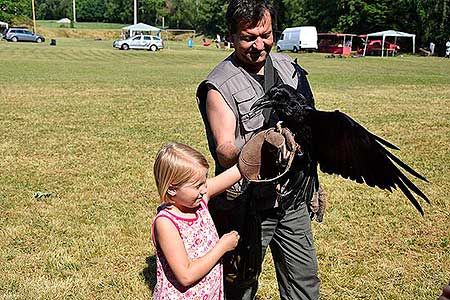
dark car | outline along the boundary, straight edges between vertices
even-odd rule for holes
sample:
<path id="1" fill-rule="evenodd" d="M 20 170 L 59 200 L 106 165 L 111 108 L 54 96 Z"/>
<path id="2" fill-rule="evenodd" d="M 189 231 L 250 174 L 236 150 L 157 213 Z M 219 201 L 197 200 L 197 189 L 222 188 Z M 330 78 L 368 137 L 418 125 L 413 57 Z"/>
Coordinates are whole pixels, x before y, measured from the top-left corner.
<path id="1" fill-rule="evenodd" d="M 27 29 L 21 28 L 8 28 L 4 33 L 4 37 L 7 41 L 16 42 L 20 41 L 29 42 L 35 42 L 40 43 L 45 41 L 45 39 L 42 35 L 36 34 Z"/>

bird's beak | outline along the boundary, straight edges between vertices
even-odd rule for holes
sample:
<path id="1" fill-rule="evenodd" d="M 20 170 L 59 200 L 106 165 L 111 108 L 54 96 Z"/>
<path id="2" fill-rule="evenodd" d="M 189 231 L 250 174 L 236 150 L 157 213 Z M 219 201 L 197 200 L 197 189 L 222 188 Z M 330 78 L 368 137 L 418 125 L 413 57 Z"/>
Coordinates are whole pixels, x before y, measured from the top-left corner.
<path id="1" fill-rule="evenodd" d="M 266 95 L 259 99 L 251 106 L 251 110 L 260 110 L 268 107 L 272 107 L 273 105 L 273 101 Z"/>

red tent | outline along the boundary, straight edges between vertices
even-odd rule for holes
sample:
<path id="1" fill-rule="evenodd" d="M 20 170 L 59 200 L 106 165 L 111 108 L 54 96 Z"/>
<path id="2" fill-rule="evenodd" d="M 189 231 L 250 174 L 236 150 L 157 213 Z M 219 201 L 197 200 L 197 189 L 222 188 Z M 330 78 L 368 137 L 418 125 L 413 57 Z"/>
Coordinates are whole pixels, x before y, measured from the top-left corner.
<path id="1" fill-rule="evenodd" d="M 368 34 L 361 36 L 366 38 L 364 51 L 363 54 L 365 57 L 368 43 L 368 39 L 374 37 L 379 38 L 377 39 L 382 38 L 381 48 L 381 56 L 384 56 L 384 52 L 387 52 L 384 50 L 390 50 L 383 47 L 385 47 L 385 43 L 386 37 L 395 37 L 395 41 L 394 44 L 398 43 L 397 42 L 397 38 L 402 37 L 412 38 L 412 49 L 414 54 L 415 52 L 415 39 L 416 35 L 414 34 L 391 30 L 388 30 L 384 31 L 373 33 Z M 393 54 L 394 54 L 392 50 L 391 56 Z M 388 55 L 388 51 L 386 54 Z"/>
<path id="2" fill-rule="evenodd" d="M 318 50 L 320 52 L 331 53 L 335 54 L 350 55 L 353 41 L 353 37 L 357 35 L 354 34 L 336 33 L 318 33 L 318 41 L 319 39 Z"/>

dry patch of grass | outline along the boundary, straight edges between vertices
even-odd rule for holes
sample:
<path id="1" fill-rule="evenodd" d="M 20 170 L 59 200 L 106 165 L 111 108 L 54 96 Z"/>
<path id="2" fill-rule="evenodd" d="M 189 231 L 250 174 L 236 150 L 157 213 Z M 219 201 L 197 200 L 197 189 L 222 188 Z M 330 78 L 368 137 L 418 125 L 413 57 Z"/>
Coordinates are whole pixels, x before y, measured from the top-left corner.
<path id="1" fill-rule="evenodd" d="M 164 142 L 174 140 L 187 143 L 208 154 L 202 123 L 195 102 L 195 88 L 216 63 L 227 56 L 229 52 L 205 48 L 189 49 L 184 45 L 154 53 L 143 51 L 121 51 L 111 48 L 111 42 L 61 38 L 56 46 L 0 42 L 1 83 L 0 96 L 0 152 L 0 299 L 149 299 L 154 285 L 154 253 L 150 238 L 150 224 L 158 204 L 151 171 L 155 153 Z M 330 60 L 319 54 L 303 55 L 299 59 L 309 72 L 318 107 L 322 109 L 339 109 L 349 114 L 373 132 L 384 137 L 401 148 L 398 156 L 427 177 L 431 184 L 417 183 L 431 200 L 433 205 L 424 205 L 425 217 L 421 217 L 400 192 L 390 193 L 364 187 L 337 177 L 321 174 L 321 180 L 328 194 L 329 204 L 324 224 L 313 224 L 322 285 L 322 299 L 417 299 L 434 299 L 440 292 L 441 286 L 450 279 L 448 264 L 450 253 L 448 222 L 450 218 L 449 186 L 450 144 L 450 66 L 448 61 L 432 58 L 409 57 L 383 59 L 379 58 Z M 278 293 L 271 257 L 267 254 L 257 299 L 278 299 Z M 32 194 L 39 191 L 52 193 L 50 197 L 35 199 Z"/>
<path id="2" fill-rule="evenodd" d="M 120 33 L 121 33 L 120 29 L 87 29 L 65 28 L 59 28 L 39 27 L 39 33 L 43 35 L 47 38 L 71 38 L 94 39 L 108 39 L 106 40 L 119 39 L 120 37 Z"/>

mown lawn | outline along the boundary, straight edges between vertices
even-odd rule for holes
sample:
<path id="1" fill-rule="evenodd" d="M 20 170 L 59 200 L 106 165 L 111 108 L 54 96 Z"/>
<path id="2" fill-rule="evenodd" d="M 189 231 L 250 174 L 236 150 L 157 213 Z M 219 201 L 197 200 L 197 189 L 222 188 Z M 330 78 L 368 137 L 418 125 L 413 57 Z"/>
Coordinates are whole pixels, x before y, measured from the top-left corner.
<path id="1" fill-rule="evenodd" d="M 150 228 L 158 203 L 151 170 L 155 154 L 164 141 L 184 142 L 208 154 L 202 122 L 195 103 L 196 86 L 216 64 L 231 52 L 198 46 L 188 49 L 184 43 L 167 43 L 168 49 L 155 53 L 144 51 L 120 51 L 112 48 L 109 40 L 101 41 L 59 38 L 57 45 L 0 42 L 0 299 L 150 299 L 155 281 L 153 249 Z M 415 181 L 431 200 L 431 205 L 424 205 L 425 217 L 420 215 L 400 192 L 390 193 L 355 184 L 334 176 L 320 175 L 328 197 L 328 206 L 324 224 L 314 223 L 315 241 L 319 259 L 322 299 L 436 299 L 442 286 L 450 280 L 450 186 L 450 59 L 417 57 L 328 59 L 322 54 L 295 54 L 306 69 L 320 109 L 338 109 L 351 115 L 373 132 L 401 147 L 399 157 L 429 178 L 430 184 Z M 257 299 L 278 299 L 277 288 L 271 258 L 267 255 Z M 49 197 L 33 198 L 35 192 L 52 193 Z"/>

